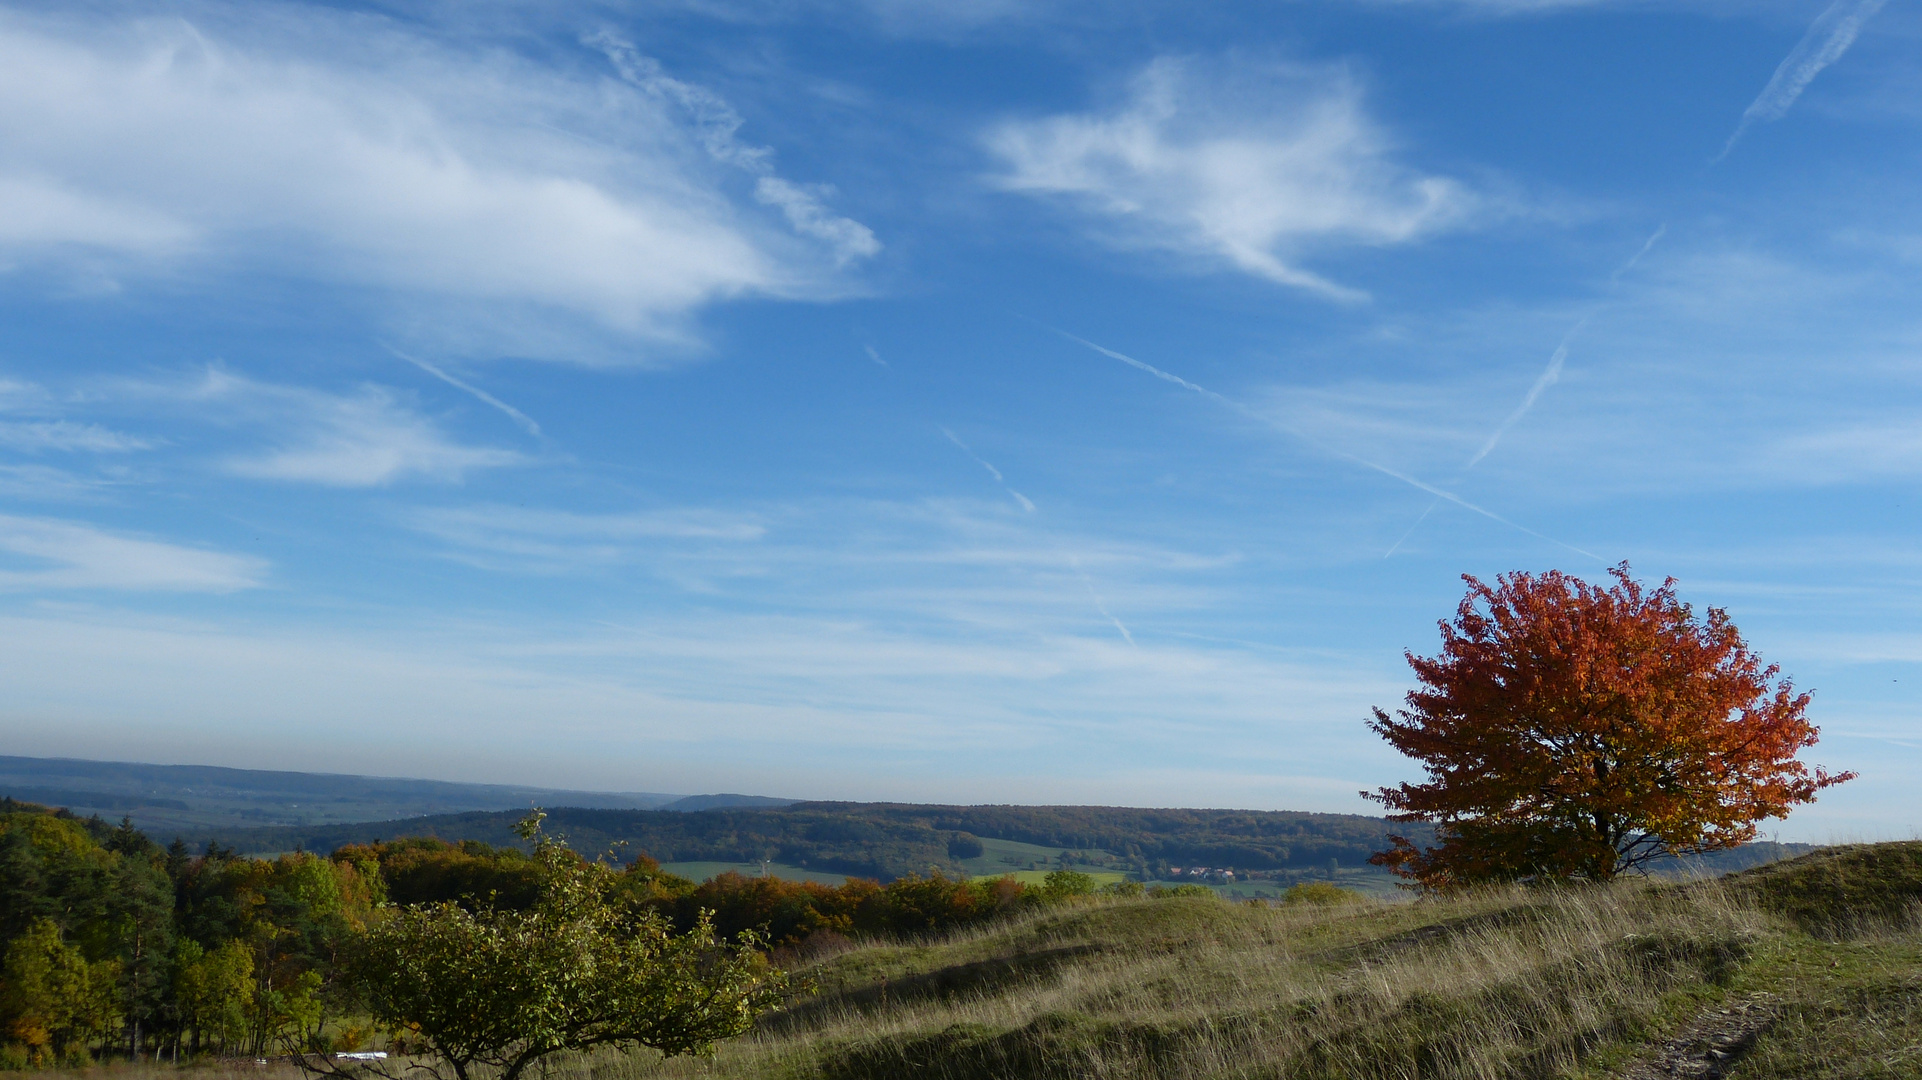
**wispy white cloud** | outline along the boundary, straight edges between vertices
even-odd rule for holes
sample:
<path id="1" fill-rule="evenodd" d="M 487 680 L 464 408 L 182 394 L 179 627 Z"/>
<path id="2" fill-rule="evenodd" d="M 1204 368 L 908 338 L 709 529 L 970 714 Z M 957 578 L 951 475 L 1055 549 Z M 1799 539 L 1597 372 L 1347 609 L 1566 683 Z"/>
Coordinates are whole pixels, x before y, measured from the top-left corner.
<path id="1" fill-rule="evenodd" d="M 126 17 L 88 6 L 57 17 L 0 16 L 0 266 L 105 265 L 116 275 L 257 270 L 384 290 L 396 325 L 424 334 L 450 312 L 475 325 L 462 342 L 479 350 L 482 330 L 504 334 L 499 352 L 561 352 L 582 333 L 674 338 L 688 313 L 727 296 L 820 296 L 842 287 L 834 267 L 875 249 L 871 233 L 823 208 L 820 190 L 780 179 L 762 162 L 760 201 L 780 211 L 785 223 L 731 187 L 710 156 L 716 130 L 657 93 L 665 75 L 646 88 L 537 64 L 502 50 L 453 48 L 413 33 L 395 21 L 290 4 L 200 8 L 195 20 Z"/>
<path id="2" fill-rule="evenodd" d="M 97 424 L 75 421 L 62 416 L 74 403 L 62 401 L 43 385 L 0 377 L 0 414 L 9 414 L 18 419 L 0 419 L 0 446 L 35 454 L 48 451 L 111 454 L 150 449 L 156 441 L 107 428 Z"/>
<path id="3" fill-rule="evenodd" d="M 107 532 L 86 524 L 61 520 L 0 515 L 0 551 L 11 557 L 0 568 L 0 589 L 15 591 L 89 589 L 186 592 L 228 592 L 258 586 L 268 567 L 261 560 Z"/>
<path id="4" fill-rule="evenodd" d="M 63 501 L 83 501 L 97 498 L 108 484 L 97 477 L 89 477 L 70 470 L 37 464 L 0 464 L 0 494 L 15 498 Z"/>
<path id="5" fill-rule="evenodd" d="M 410 528 L 448 544 L 450 553 L 469 562 L 533 572 L 573 572 L 644 558 L 662 544 L 746 543 L 762 539 L 767 526 L 755 515 L 695 508 L 681 508 L 598 514 L 492 505 L 424 509 L 411 514 L 405 519 Z"/>
<path id="6" fill-rule="evenodd" d="M 1780 120 L 1819 73 L 1842 57 L 1855 41 L 1865 23 L 1882 9 L 1887 0 L 1834 0 L 1809 28 L 1794 48 L 1778 67 L 1762 91 L 1744 112 L 1736 128 L 1715 160 L 1725 158 L 1753 124 Z"/>
<path id="7" fill-rule="evenodd" d="M 459 443 L 390 388 L 366 383 L 350 394 L 258 381 L 214 366 L 192 381 L 175 383 L 121 382 L 106 390 L 123 406 L 161 407 L 192 420 L 219 427 L 243 430 L 259 441 L 259 448 L 226 455 L 218 466 L 232 475 L 255 479 L 303 482 L 340 487 L 380 486 L 407 479 L 455 482 L 473 470 L 520 465 L 528 459 L 515 451 Z"/>
<path id="8" fill-rule="evenodd" d="M 105 196 L 70 189 L 41 177 L 0 175 L 0 252 L 18 254 L 62 245 L 150 256 L 179 252 L 195 238 L 195 230 L 190 222 L 123 197 Z"/>
<path id="9" fill-rule="evenodd" d="M 657 60 L 640 54 L 632 44 L 606 32 L 594 38 L 626 80 L 652 96 L 675 103 L 691 117 L 702 145 L 714 160 L 757 176 L 754 192 L 757 202 L 781 210 L 795 232 L 828 243 L 839 266 L 877 254 L 882 248 L 872 231 L 863 224 L 828 211 L 824 201 L 835 193 L 830 185 L 800 185 L 773 174 L 773 150 L 748 144 L 737 137 L 744 120 L 726 100 L 706 89 L 668 76 Z"/>
<path id="10" fill-rule="evenodd" d="M 830 185 L 803 186 L 772 176 L 763 176 L 756 182 L 755 197 L 760 203 L 780 209 L 796 232 L 826 242 L 835 253 L 837 266 L 844 266 L 858 259 L 870 257 L 879 253 L 881 246 L 868 227 L 851 219 L 831 213 L 825 208 L 824 200 L 835 193 Z"/>
<path id="11" fill-rule="evenodd" d="M 1005 167 L 992 181 L 1004 190 L 1068 200 L 1098 222 L 1098 235 L 1113 244 L 1178 253 L 1341 300 L 1361 300 L 1366 294 L 1304 268 L 1301 261 L 1317 249 L 1343 245 L 1389 245 L 1409 242 L 1467 220 L 1480 201 L 1456 180 L 1419 173 L 1395 162 L 1390 141 L 1365 111 L 1359 86 L 1341 69 L 1274 66 L 1258 69 L 1227 63 L 1213 76 L 1200 61 L 1163 58 L 1136 75 L 1125 101 L 1110 110 L 1008 122 L 989 132 L 987 145 Z"/>
<path id="12" fill-rule="evenodd" d="M 473 470 L 522 464 L 526 458 L 517 452 L 455 443 L 427 419 L 400 406 L 391 391 L 371 386 L 354 395 L 303 395 L 311 409 L 304 418 L 304 431 L 263 454 L 232 456 L 224 464 L 232 474 L 257 479 L 297 481 L 340 487 L 379 486 L 414 477 L 438 481 L 457 481 Z"/>
<path id="13" fill-rule="evenodd" d="M 1830 423 L 1814 429 L 1782 434 L 1756 464 L 1759 470 L 1787 482 L 1803 484 L 1869 483 L 1922 475 L 1922 418 L 1911 409 L 1898 409 L 1898 415 L 1867 416 L 1854 423 Z"/>
<path id="14" fill-rule="evenodd" d="M 151 441 L 91 424 L 62 420 L 23 420 L 19 421 L 0 421 L 0 445 L 29 452 L 50 451 L 78 451 L 98 453 L 114 453 L 145 449 L 153 445 Z"/>

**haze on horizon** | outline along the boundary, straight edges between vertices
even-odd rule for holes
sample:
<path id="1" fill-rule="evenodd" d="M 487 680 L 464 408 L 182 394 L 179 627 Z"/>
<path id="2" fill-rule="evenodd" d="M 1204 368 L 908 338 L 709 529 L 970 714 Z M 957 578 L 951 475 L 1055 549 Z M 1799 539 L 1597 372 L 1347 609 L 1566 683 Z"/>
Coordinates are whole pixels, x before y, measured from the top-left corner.
<path id="1" fill-rule="evenodd" d="M 748 791 L 796 798 L 1200 806 L 1370 812 L 1357 794 L 1412 773 L 1362 725 L 1410 685 L 1402 651 L 1431 652 L 1469 574 L 1557 568 L 1595 579 L 1616 562 L 1730 613 L 1757 651 L 1815 693 L 1816 762 L 1862 774 L 1783 824 L 1780 839 L 1907 838 L 1922 830 L 1910 779 L 1922 773 L 1922 504 L 1921 11 L 1880 0 L 1306 0 L 1282 4 L 686 0 L 476 4 L 264 2 L 0 6 L 0 637 L 5 753 L 446 779 L 609 791 Z"/>

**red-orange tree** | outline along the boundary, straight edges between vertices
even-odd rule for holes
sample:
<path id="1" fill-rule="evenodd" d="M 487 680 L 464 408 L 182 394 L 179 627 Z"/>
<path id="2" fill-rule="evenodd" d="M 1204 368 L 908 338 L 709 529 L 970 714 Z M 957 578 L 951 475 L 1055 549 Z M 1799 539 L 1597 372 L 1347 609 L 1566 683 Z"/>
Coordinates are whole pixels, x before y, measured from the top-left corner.
<path id="1" fill-rule="evenodd" d="M 1809 698 L 1752 655 L 1725 611 L 1711 607 L 1704 620 L 1676 598 L 1672 579 L 1651 591 L 1632 580 L 1626 563 L 1612 569 L 1613 587 L 1595 586 L 1557 571 L 1501 575 L 1492 588 L 1472 576 L 1453 623 L 1442 622 L 1443 649 L 1435 658 L 1406 655 L 1420 683 L 1394 718 L 1376 708 L 1370 727 L 1423 766 L 1428 780 L 1363 794 L 1391 809 L 1391 821 L 1433 823 L 1437 846 L 1422 847 L 1399 835 L 1373 860 L 1433 891 L 1490 881 L 1609 878 L 1656 857 L 1729 848 L 1754 838 L 1758 823 L 1812 800 L 1818 790 L 1853 777 L 1805 767 L 1795 755 L 1816 742 L 1818 730 L 1804 717 Z"/>

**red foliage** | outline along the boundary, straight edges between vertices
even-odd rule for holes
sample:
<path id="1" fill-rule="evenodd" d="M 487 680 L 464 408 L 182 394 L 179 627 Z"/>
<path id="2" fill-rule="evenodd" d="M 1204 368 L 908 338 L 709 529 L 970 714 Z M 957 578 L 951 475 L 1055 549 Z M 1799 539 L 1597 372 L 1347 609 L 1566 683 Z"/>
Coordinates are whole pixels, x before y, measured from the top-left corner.
<path id="1" fill-rule="evenodd" d="M 1391 821 L 1435 823 L 1439 847 L 1421 849 L 1401 836 L 1373 859 L 1431 890 L 1484 881 L 1585 878 L 1602 881 L 1651 858 L 1729 848 L 1754 838 L 1761 819 L 1778 817 L 1855 774 L 1808 770 L 1794 755 L 1816 742 L 1818 731 L 1804 716 L 1810 698 L 1752 655 L 1724 610 L 1711 608 L 1702 620 L 1676 598 L 1672 579 L 1650 592 L 1630 578 L 1626 563 L 1612 569 L 1613 588 L 1594 586 L 1560 572 L 1503 574 L 1492 588 L 1473 577 L 1453 623 L 1442 622 L 1442 652 L 1433 659 L 1406 655 L 1421 685 L 1394 718 L 1377 708 L 1370 727 L 1423 766 L 1429 781 L 1363 794 L 1392 810 Z"/>

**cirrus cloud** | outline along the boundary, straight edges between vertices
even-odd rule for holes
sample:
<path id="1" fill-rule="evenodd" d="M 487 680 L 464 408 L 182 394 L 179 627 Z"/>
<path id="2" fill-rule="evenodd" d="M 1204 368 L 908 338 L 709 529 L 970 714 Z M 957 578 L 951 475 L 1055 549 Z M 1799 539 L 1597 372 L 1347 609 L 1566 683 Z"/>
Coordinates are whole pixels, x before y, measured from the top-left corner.
<path id="1" fill-rule="evenodd" d="M 58 589 L 92 589 L 223 593 L 258 586 L 267 564 L 254 558 L 192 548 L 156 540 L 115 534 L 81 523 L 55 519 L 0 515 L 0 550 L 12 565 L 0 570 L 0 589 L 11 591 Z"/>
<path id="2" fill-rule="evenodd" d="M 1113 109 L 1008 122 L 990 132 L 987 145 L 1005 167 L 993 180 L 1004 190 L 1065 200 L 1089 216 L 1101 238 L 1121 246 L 1171 251 L 1337 299 L 1356 300 L 1366 295 L 1302 267 L 1299 260 L 1313 249 L 1339 245 L 1385 245 L 1409 242 L 1463 221 L 1479 201 L 1457 180 L 1421 174 L 1393 161 L 1390 141 L 1363 109 L 1359 86 L 1340 69 L 1230 66 L 1225 75 L 1205 76 L 1197 63 L 1165 57 L 1149 65 L 1133 79 L 1126 100 Z"/>
<path id="3" fill-rule="evenodd" d="M 445 334 L 476 350 L 567 355 L 569 338 L 672 339 L 691 312 L 728 296 L 825 296 L 840 288 L 838 268 L 879 248 L 863 226 L 828 212 L 811 190 L 776 177 L 770 160 L 755 171 L 763 187 L 793 196 L 774 200 L 703 151 L 703 135 L 675 101 L 623 79 L 605 63 L 541 64 L 503 50 L 460 49 L 377 18 L 266 4 L 253 9 L 206 7 L 189 20 L 92 13 L 52 19 L 0 14 L 0 268 L 74 264 L 116 280 L 154 273 L 260 271 L 371 291 L 399 327 L 468 323 Z"/>

